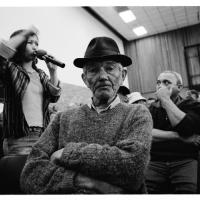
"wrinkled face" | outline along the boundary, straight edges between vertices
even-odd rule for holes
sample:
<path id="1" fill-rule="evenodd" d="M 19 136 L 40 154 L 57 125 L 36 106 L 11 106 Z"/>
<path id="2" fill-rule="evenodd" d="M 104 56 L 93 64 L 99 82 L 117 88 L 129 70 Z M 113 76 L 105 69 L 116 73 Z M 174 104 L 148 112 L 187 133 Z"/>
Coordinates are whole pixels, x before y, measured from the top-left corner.
<path id="1" fill-rule="evenodd" d="M 39 45 L 38 37 L 35 35 L 29 37 L 26 45 L 25 53 L 24 57 L 25 55 L 25 60 L 28 61 L 33 60 L 34 56 L 35 58 L 34 53 L 37 49 L 38 51 L 38 43 Z"/>
<path id="2" fill-rule="evenodd" d="M 121 64 L 114 61 L 109 61 L 108 59 L 108 61 L 88 62 L 84 68 L 84 73 L 82 74 L 82 78 L 84 82 L 87 86 L 91 90 L 93 94 L 93 98 L 96 99 L 94 98 L 101 100 L 108 101 L 114 97 L 116 95 L 119 88 L 122 84 L 124 80 L 126 75 L 126 71 L 121 65 Z"/>
<path id="3" fill-rule="evenodd" d="M 161 73 L 158 78 L 157 81 L 156 87 L 156 91 L 158 91 L 161 87 L 165 87 L 169 89 L 169 90 L 172 89 L 171 97 L 173 97 L 177 96 L 180 91 L 181 87 L 180 85 L 177 85 L 177 79 L 175 75 L 171 73 Z"/>

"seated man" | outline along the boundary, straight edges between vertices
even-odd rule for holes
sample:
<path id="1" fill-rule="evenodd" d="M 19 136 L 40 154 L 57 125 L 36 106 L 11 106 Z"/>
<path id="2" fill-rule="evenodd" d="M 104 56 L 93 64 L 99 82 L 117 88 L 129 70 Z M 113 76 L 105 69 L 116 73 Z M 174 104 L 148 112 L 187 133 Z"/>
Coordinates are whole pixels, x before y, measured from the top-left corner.
<path id="1" fill-rule="evenodd" d="M 152 121 L 151 116 L 147 108 L 142 105 L 129 105 L 120 102 L 117 92 L 126 75 L 126 71 L 123 67 L 131 65 L 131 59 L 127 56 L 120 54 L 117 44 L 113 39 L 105 37 L 98 37 L 91 40 L 87 48 L 84 58 L 78 58 L 74 60 L 74 65 L 83 69 L 82 79 L 87 86 L 92 92 L 93 96 L 89 105 L 85 105 L 63 112 L 58 113 L 44 132 L 39 140 L 32 149 L 21 175 L 21 186 L 24 192 L 29 193 L 61 193 L 76 194 L 85 193 L 89 194 L 94 193 L 140 193 L 144 182 L 144 172 L 149 160 L 149 155 L 151 143 Z"/>
<path id="2" fill-rule="evenodd" d="M 149 193 L 158 194 L 175 193 L 188 194 L 197 192 L 197 169 L 198 147 L 200 143 L 200 136 L 198 135 L 200 128 L 200 103 L 191 99 L 184 99 L 179 95 L 182 88 L 182 80 L 181 75 L 173 71 L 164 71 L 158 76 L 156 90 L 157 101 L 151 104 L 150 109 L 149 107 L 153 120 L 153 131 L 152 129 L 153 139 L 151 153 L 151 160 L 148 167 L 146 179 L 147 187 Z"/>

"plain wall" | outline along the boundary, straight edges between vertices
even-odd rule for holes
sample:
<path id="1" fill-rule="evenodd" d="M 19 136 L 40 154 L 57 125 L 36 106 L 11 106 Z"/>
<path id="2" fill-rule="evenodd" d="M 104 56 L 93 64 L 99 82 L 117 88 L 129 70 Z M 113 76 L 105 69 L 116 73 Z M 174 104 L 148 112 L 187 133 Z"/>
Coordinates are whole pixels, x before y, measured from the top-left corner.
<path id="1" fill-rule="evenodd" d="M 64 69 L 58 68 L 58 76 L 61 81 L 64 82 L 83 86 L 84 84 L 81 78 L 82 70 L 73 66 L 73 60 L 78 57 L 83 57 L 87 46 L 89 42 L 93 37 L 102 36 L 106 36 L 111 37 L 117 42 L 120 49 L 121 53 L 124 53 L 123 41 L 119 38 L 106 27 L 96 19 L 84 9 L 80 7 L 0 7 L 0 38 L 8 39 L 12 32 L 18 29 L 27 28 L 32 25 L 36 26 L 39 30 L 39 48 L 44 49 L 56 58 L 66 63 L 66 67 Z M 45 67 L 40 67 L 48 73 L 47 69 L 43 61 L 38 62 Z M 124 84 L 128 85 L 127 79 Z"/>

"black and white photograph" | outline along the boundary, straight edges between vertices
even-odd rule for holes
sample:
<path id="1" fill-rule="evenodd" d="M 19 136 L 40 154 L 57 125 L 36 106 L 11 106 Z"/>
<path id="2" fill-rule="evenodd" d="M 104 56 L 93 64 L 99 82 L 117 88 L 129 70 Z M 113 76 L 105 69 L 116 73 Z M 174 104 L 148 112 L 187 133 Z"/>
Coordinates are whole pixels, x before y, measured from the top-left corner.
<path id="1" fill-rule="evenodd" d="M 64 198 L 94 198 L 99 197 L 126 198 L 131 199 L 137 197 L 141 198 L 164 197 L 180 197 L 180 195 L 191 195 L 196 198 L 200 192 L 200 4 L 175 3 L 165 4 L 154 2 L 133 4 L 128 1 L 97 4 L 85 1 L 70 5 L 48 2 L 41 4 L 36 1 L 29 5 L 25 3 L 0 5 L 0 197 L 8 197 L 12 195 L 24 198 L 24 195 L 51 195 L 58 199 L 60 194 Z"/>

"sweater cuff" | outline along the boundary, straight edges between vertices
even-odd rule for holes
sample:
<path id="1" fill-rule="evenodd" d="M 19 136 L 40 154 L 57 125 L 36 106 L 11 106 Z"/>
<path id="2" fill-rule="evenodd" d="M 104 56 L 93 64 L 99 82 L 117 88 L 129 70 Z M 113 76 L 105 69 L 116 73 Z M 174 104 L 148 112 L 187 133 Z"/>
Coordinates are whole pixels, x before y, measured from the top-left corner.
<path id="1" fill-rule="evenodd" d="M 67 145 L 65 147 L 61 156 L 61 162 L 62 162 L 69 167 L 71 167 L 79 165 L 81 162 L 81 160 L 80 149 L 86 145 L 86 143 L 77 143 L 69 142 L 71 143 L 67 143 Z"/>
<path id="2" fill-rule="evenodd" d="M 72 191 L 76 190 L 75 189 L 74 181 L 76 173 L 76 172 L 69 170 L 67 170 L 64 175 L 64 180 L 63 178 L 64 181 L 63 182 L 64 188 L 67 188 L 67 190 Z"/>
<path id="3" fill-rule="evenodd" d="M 16 50 L 8 46 L 5 40 L 2 40 L 0 43 L 0 55 L 4 58 L 8 60 L 9 58 L 13 57 L 13 56 L 16 52 Z"/>

